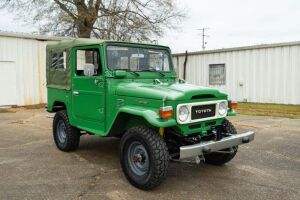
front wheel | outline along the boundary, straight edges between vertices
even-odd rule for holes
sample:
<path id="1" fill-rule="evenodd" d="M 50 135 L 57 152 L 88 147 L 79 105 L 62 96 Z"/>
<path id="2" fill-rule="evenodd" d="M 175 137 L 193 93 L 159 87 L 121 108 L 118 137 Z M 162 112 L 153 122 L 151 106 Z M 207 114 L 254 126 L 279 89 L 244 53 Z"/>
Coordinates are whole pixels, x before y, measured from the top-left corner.
<path id="1" fill-rule="evenodd" d="M 227 149 L 221 150 L 221 152 L 215 152 L 208 154 L 204 155 L 206 163 L 214 165 L 222 165 L 232 160 L 235 156 L 239 147 L 235 146 Z M 228 133 L 233 134 L 237 134 L 237 132 L 233 124 L 226 119 L 225 118 L 223 124 L 224 130 Z"/>
<path id="2" fill-rule="evenodd" d="M 125 133 L 121 140 L 120 147 L 120 160 L 123 171 L 126 177 L 132 185 L 138 188 L 145 190 L 149 190 L 159 185 L 163 181 L 166 176 L 168 167 L 169 159 L 169 155 L 166 144 L 156 131 L 150 128 L 142 126 L 131 128 Z"/>

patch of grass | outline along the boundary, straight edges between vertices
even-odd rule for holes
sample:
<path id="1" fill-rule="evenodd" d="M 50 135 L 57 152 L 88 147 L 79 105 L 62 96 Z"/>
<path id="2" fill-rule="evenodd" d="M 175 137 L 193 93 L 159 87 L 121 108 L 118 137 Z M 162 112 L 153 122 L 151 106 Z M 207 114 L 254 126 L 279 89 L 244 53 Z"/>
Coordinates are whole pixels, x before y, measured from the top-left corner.
<path id="1" fill-rule="evenodd" d="M 45 108 L 46 104 L 37 104 L 33 105 L 23 106 L 24 108 L 29 109 L 38 109 Z"/>
<path id="2" fill-rule="evenodd" d="M 295 119 L 300 119 L 300 105 L 291 105 L 275 104 L 255 103 L 239 103 L 238 106 L 237 112 L 241 114 L 248 115 L 267 116 L 277 117 L 281 117 Z"/>
<path id="3" fill-rule="evenodd" d="M 12 106 L 11 108 L 5 107 L 1 108 L 0 106 L 0 113 L 15 113 L 21 110 L 30 109 L 38 109 L 45 108 L 45 105 L 47 104 L 36 104 L 36 105 L 20 106 Z"/>
<path id="4" fill-rule="evenodd" d="M 0 108 L 0 113 L 15 113 L 16 111 L 11 108 Z"/>

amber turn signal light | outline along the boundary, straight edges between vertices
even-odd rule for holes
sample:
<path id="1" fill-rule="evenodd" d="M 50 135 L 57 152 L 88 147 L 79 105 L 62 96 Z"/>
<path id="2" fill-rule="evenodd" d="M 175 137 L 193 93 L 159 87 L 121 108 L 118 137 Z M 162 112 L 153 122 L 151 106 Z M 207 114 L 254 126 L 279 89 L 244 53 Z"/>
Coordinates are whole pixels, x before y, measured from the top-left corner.
<path id="1" fill-rule="evenodd" d="M 172 118 L 173 112 L 173 107 L 171 106 L 164 106 L 166 107 L 161 107 L 159 110 L 159 114 L 161 118 L 166 119 L 170 118 L 171 116 Z"/>
<path id="2" fill-rule="evenodd" d="M 238 105 L 239 104 L 235 101 L 232 101 L 230 105 L 230 107 L 232 110 L 236 110 Z"/>

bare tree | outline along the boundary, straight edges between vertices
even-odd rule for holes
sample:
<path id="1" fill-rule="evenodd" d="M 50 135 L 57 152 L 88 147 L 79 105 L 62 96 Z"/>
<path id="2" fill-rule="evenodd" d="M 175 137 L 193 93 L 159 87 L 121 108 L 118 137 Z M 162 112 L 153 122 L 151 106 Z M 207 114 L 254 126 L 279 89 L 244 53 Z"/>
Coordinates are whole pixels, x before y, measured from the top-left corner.
<path id="1" fill-rule="evenodd" d="M 121 40 L 149 41 L 152 37 L 161 36 L 166 29 L 175 28 L 184 17 L 184 12 L 177 7 L 176 0 L 49 0 L 3 0 L 0 4 L 0 8 L 5 8 L 13 12 L 18 13 L 19 17 L 27 21 L 35 23 L 39 28 L 39 32 L 45 34 L 49 33 L 60 36 L 82 37 L 86 38 L 93 37 L 104 39 Z"/>

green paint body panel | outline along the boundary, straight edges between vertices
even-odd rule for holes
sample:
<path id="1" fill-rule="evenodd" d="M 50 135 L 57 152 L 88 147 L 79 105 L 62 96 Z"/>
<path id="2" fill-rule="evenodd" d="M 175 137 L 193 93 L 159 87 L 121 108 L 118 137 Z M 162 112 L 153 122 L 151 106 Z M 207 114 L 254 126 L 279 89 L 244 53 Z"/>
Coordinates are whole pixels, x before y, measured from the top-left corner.
<path id="1" fill-rule="evenodd" d="M 214 89 L 178 82 L 176 74 L 174 70 L 167 72 L 163 75 L 157 72 L 138 72 L 139 76 L 130 72 L 117 72 L 111 71 L 107 68 L 106 55 L 106 46 L 112 44 L 122 46 L 135 46 L 154 49 L 166 49 L 169 53 L 169 59 L 172 65 L 171 51 L 168 47 L 156 45 L 96 40 L 97 39 L 77 39 L 68 41 L 62 41 L 56 44 L 47 45 L 47 64 L 48 112 L 55 112 L 55 105 L 64 105 L 67 110 L 70 122 L 73 126 L 99 136 L 111 136 L 122 133 L 127 129 L 133 126 L 143 124 L 156 128 L 165 127 L 163 128 L 171 127 L 175 129 L 180 133 L 184 135 L 193 134 L 197 133 L 203 135 L 211 128 L 209 124 L 221 125 L 223 118 L 191 124 L 179 125 L 176 119 L 176 105 L 183 103 L 205 102 L 219 100 L 227 100 L 227 95 Z M 77 76 L 75 72 L 76 58 L 76 50 L 85 48 L 99 49 L 102 74 L 90 77 L 84 76 Z M 51 71 L 50 66 L 50 58 L 51 52 L 58 52 L 61 51 L 66 51 L 66 69 L 61 72 Z M 159 108 L 163 106 L 163 99 L 166 99 L 164 106 L 173 106 L 173 117 L 166 120 L 162 119 L 159 115 Z M 229 110 L 227 114 L 231 116 L 236 115 L 234 111 Z M 199 95 L 205 98 L 193 99 L 193 97 Z M 196 125 L 197 127 L 190 130 L 189 125 Z M 79 92 L 80 95 L 75 95 L 74 91 Z M 63 77 L 68 80 L 62 80 Z"/>
<path id="2" fill-rule="evenodd" d="M 227 113 L 227 116 L 236 116 L 236 111 L 234 110 L 229 109 Z"/>

